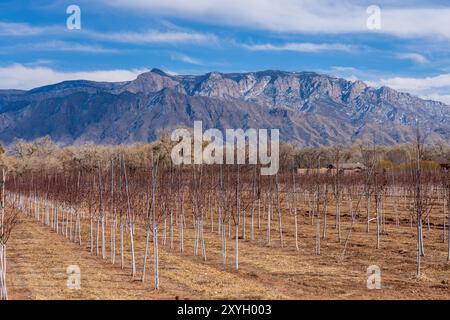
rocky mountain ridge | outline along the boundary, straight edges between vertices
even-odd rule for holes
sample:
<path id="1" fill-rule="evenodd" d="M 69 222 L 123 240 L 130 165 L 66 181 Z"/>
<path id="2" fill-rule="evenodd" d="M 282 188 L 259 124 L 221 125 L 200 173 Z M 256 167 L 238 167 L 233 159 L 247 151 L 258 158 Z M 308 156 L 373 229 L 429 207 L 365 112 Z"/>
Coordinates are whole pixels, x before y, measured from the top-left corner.
<path id="1" fill-rule="evenodd" d="M 135 80 L 124 82 L 67 81 L 26 91 L 20 90 L 0 90 L 0 140 L 9 143 L 15 138 L 33 139 L 47 134 L 54 140 L 65 144 L 91 141 L 98 143 L 124 143 L 155 140 L 162 131 L 169 131 L 181 125 L 191 127 L 194 120 L 203 120 L 205 128 L 280 128 L 280 139 L 304 146 L 313 146 L 351 143 L 357 139 L 365 139 L 380 144 L 391 144 L 412 141 L 416 122 L 427 132 L 428 142 L 448 141 L 450 134 L 450 107 L 440 102 L 425 100 L 386 87 L 372 88 L 360 81 L 353 82 L 331 76 L 308 72 L 267 71 L 243 73 L 226 73 L 213 72 L 203 75 L 170 75 L 156 68 L 138 76 Z"/>

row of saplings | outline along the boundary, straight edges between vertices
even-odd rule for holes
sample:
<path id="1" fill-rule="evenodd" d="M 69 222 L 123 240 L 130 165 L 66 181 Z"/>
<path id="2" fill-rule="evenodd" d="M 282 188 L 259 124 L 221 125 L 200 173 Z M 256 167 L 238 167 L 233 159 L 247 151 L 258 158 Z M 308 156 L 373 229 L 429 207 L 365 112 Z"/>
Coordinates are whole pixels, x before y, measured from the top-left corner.
<path id="1" fill-rule="evenodd" d="M 337 240 L 342 244 L 341 257 L 345 255 L 355 224 L 365 216 L 368 226 L 371 219 L 370 198 L 375 202 L 374 215 L 377 226 L 377 249 L 379 245 L 380 232 L 385 222 L 382 201 L 391 192 L 402 192 L 417 226 L 417 274 L 420 275 L 420 261 L 424 254 L 422 226 L 424 217 L 429 221 L 432 207 L 436 205 L 436 199 L 449 200 L 450 188 L 448 174 L 442 171 L 416 169 L 389 173 L 376 171 L 374 166 L 363 173 L 351 175 L 314 173 L 302 177 L 293 172 L 280 173 L 273 176 L 260 176 L 257 166 L 236 165 L 173 167 L 164 167 L 155 160 L 146 168 L 130 168 L 122 157 L 115 157 L 108 163 L 97 163 L 95 167 L 46 172 L 32 172 L 7 175 L 3 169 L 1 213 L 1 297 L 6 300 L 6 241 L 15 222 L 17 211 L 23 212 L 79 245 L 87 244 L 91 253 L 106 259 L 110 258 L 112 264 L 118 263 L 124 269 L 126 252 L 129 252 L 132 278 L 137 276 L 136 249 L 136 233 L 142 230 L 146 233 L 141 274 L 141 280 L 145 281 L 151 243 L 153 254 L 154 288 L 159 289 L 159 244 L 184 252 L 186 233 L 193 234 L 193 253 L 207 260 L 205 231 L 218 236 L 220 240 L 223 267 L 227 267 L 227 242 L 234 238 L 234 268 L 239 269 L 239 239 L 252 241 L 264 231 L 264 242 L 270 245 L 275 231 L 281 247 L 285 246 L 283 221 L 287 219 L 294 224 L 294 248 L 299 251 L 299 218 L 307 216 L 315 227 L 315 253 L 321 254 L 321 241 L 327 237 L 327 217 L 333 214 Z M 341 230 L 341 215 L 344 199 L 347 199 L 350 226 L 344 235 Z M 335 205 L 334 213 L 328 212 L 332 200 Z"/>

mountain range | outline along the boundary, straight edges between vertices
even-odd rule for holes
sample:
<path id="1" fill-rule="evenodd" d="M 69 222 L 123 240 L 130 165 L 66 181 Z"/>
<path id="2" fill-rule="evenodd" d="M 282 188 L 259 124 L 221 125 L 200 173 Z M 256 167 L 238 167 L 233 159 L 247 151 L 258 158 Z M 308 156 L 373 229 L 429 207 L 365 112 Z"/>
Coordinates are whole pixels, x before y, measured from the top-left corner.
<path id="1" fill-rule="evenodd" d="M 377 144 L 393 144 L 413 141 L 417 122 L 427 135 L 427 142 L 448 141 L 450 136 L 450 106 L 442 103 L 423 99 L 385 87 L 373 88 L 360 81 L 351 81 L 312 72 L 267 71 L 229 74 L 213 72 L 202 75 L 170 75 L 156 68 L 138 76 L 135 80 L 124 82 L 67 81 L 30 90 L 0 90 L 0 140 L 7 144 L 18 138 L 29 140 L 48 135 L 55 141 L 64 144 L 77 144 L 88 142 L 115 144 L 153 141 L 161 134 L 180 126 L 192 127 L 194 120 L 202 120 L 204 129 L 215 127 L 219 129 L 234 128 L 279 128 L 281 139 L 302 146 L 320 146 L 338 144 L 350 144 L 358 139 L 371 141 Z"/>

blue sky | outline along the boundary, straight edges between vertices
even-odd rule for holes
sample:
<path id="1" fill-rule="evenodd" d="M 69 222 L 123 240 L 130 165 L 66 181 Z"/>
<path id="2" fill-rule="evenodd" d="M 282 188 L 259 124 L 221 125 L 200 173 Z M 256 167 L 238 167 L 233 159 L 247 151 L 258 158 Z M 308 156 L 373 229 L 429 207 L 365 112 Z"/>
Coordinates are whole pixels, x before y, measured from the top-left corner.
<path id="1" fill-rule="evenodd" d="M 421 96 L 450 103 L 450 2 L 441 0 L 427 1 L 394 1 L 268 0 L 130 0 L 68 1 L 56 0 L 22 1 L 0 0 L 0 88 L 14 88 L 27 89 L 68 79 L 89 79 L 103 81 L 131 80 L 138 74 L 155 67 L 177 74 L 200 74 L 212 71 L 240 72 L 276 69 L 295 71 L 315 71 L 355 80 L 363 80 L 374 86 L 386 85 Z M 66 25 L 68 6 L 74 4 L 81 8 L 81 30 L 69 30 Z M 372 30 L 367 27 L 367 21 L 374 11 L 367 12 L 368 7 L 374 5 L 380 8 L 380 29 Z"/>

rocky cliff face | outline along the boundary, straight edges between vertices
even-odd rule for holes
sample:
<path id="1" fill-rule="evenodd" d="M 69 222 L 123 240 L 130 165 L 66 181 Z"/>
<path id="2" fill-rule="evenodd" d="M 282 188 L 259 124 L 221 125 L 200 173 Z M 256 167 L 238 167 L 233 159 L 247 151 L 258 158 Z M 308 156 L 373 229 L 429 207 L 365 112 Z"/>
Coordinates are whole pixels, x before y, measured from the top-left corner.
<path id="1" fill-rule="evenodd" d="M 169 131 L 181 125 L 192 127 L 194 120 L 203 120 L 205 128 L 279 128 L 281 139 L 308 146 L 329 145 L 337 143 L 350 143 L 358 139 L 365 139 L 382 144 L 402 143 L 413 140 L 413 126 L 417 120 L 428 134 L 428 142 L 450 139 L 450 107 L 438 102 L 428 101 L 385 87 L 377 89 L 369 87 L 361 81 L 352 82 L 337 78 L 310 72 L 300 72 L 266 71 L 250 73 L 225 74 L 214 72 L 199 76 L 172 76 L 154 68 L 133 81 L 117 83 L 103 83 L 88 81 L 68 81 L 27 91 L 13 90 L 0 90 L 0 139 L 9 144 L 14 138 L 32 139 L 45 135 L 63 143 L 80 143 L 88 141 L 103 143 L 124 143 L 153 140 L 163 131 Z"/>

